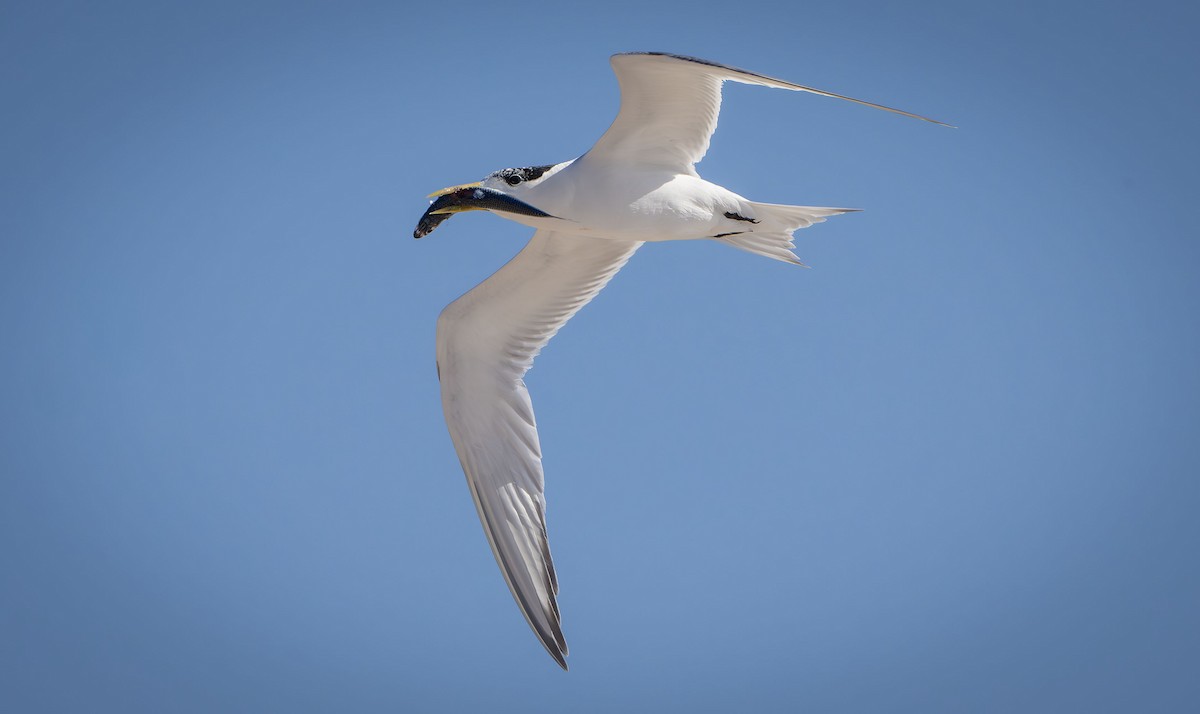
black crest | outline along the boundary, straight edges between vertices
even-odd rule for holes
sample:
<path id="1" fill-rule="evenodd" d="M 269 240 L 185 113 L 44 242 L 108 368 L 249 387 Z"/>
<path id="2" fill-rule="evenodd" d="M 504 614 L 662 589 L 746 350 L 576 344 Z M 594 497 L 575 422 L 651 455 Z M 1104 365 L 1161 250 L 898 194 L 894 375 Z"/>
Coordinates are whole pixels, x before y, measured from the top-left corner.
<path id="1" fill-rule="evenodd" d="M 553 167 L 553 165 L 546 165 L 542 166 L 513 168 L 508 168 L 498 171 L 495 175 L 503 180 L 510 185 L 515 186 L 523 182 L 535 180 L 539 178 L 547 171 Z"/>

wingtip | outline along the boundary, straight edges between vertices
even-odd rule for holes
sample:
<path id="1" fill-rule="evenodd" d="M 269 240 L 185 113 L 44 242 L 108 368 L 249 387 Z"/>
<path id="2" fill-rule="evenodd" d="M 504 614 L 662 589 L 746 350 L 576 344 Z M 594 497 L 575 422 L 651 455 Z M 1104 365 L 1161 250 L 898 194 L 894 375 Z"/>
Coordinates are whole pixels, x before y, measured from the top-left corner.
<path id="1" fill-rule="evenodd" d="M 561 646 L 555 642 L 550 642 L 543 640 L 543 644 L 546 650 L 561 668 L 565 671 L 569 671 L 569 667 L 567 661 L 568 652 L 565 646 L 565 641 Z"/>
<path id="2" fill-rule="evenodd" d="M 611 61 L 623 56 L 651 56 L 684 61 L 736 73 L 748 78 L 766 81 L 766 86 L 780 86 L 846 100 L 863 105 L 872 107 L 946 127 L 956 129 L 956 126 L 918 114 L 811 87 L 790 82 L 725 64 L 691 56 L 659 51 L 631 51 L 612 54 L 609 61 Z"/>
<path id="3" fill-rule="evenodd" d="M 569 654 L 569 649 L 561 628 L 556 600 L 550 599 L 551 617 L 547 627 L 534 626 L 533 628 L 545 650 L 564 670 L 568 670 L 566 659 Z M 528 622 L 533 626 L 533 622 L 526 612 Z"/>

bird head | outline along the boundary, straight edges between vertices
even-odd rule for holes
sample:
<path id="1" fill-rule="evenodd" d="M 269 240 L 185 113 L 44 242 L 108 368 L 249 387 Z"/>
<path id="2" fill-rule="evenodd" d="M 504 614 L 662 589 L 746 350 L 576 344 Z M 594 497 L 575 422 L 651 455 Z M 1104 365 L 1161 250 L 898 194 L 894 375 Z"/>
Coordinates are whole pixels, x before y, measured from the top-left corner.
<path id="1" fill-rule="evenodd" d="M 488 210 L 537 217 L 553 217 L 517 197 L 541 183 L 567 163 L 555 165 L 501 169 L 490 174 L 481 181 L 448 187 L 432 193 L 429 197 L 437 197 L 420 219 L 413 238 L 420 238 L 428 234 L 455 213 L 476 210 Z"/>
<path id="2" fill-rule="evenodd" d="M 529 190 L 535 188 L 567 164 L 563 164 L 501 169 L 490 174 L 480 183 L 485 187 L 505 192 L 515 196 L 519 196 Z"/>

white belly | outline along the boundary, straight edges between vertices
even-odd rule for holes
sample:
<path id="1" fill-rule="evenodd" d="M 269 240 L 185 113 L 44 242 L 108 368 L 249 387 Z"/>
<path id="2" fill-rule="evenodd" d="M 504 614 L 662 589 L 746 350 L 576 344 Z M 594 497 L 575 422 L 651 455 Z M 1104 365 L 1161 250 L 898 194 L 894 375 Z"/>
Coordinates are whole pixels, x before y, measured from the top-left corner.
<path id="1" fill-rule="evenodd" d="M 734 210 L 742 198 L 721 187 L 694 176 L 651 171 L 609 171 L 607 166 L 592 166 L 581 158 L 526 194 L 521 198 L 560 220 L 532 218 L 513 214 L 501 214 L 505 217 L 534 227 L 595 236 L 644 241 L 661 241 L 712 237 L 727 221 L 723 211 Z"/>

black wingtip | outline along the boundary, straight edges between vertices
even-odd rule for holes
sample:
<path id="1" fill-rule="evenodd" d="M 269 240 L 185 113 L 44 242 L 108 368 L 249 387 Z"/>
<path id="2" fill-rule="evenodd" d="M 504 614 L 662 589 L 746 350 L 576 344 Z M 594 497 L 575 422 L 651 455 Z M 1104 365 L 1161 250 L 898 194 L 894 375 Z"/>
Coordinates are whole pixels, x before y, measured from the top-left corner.
<path id="1" fill-rule="evenodd" d="M 551 599 L 554 616 L 548 629 L 535 628 L 536 634 L 546 650 L 564 671 L 570 671 L 566 660 L 569 651 L 558 620 L 557 607 L 556 603 Z"/>
<path id="2" fill-rule="evenodd" d="M 791 85 L 793 89 L 798 89 L 845 100 L 879 109 L 953 129 L 957 129 L 957 126 L 921 115 L 827 91 L 796 84 L 729 65 L 691 56 L 666 52 L 644 51 L 642 52 L 625 52 L 614 54 L 613 58 L 623 56 L 654 56 L 668 58 L 726 70 L 765 80 Z"/>
<path id="3" fill-rule="evenodd" d="M 547 651 L 564 671 L 570 671 L 566 659 L 569 651 L 564 638 L 556 622 L 552 633 L 545 633 L 538 631 L 539 638 Z"/>

